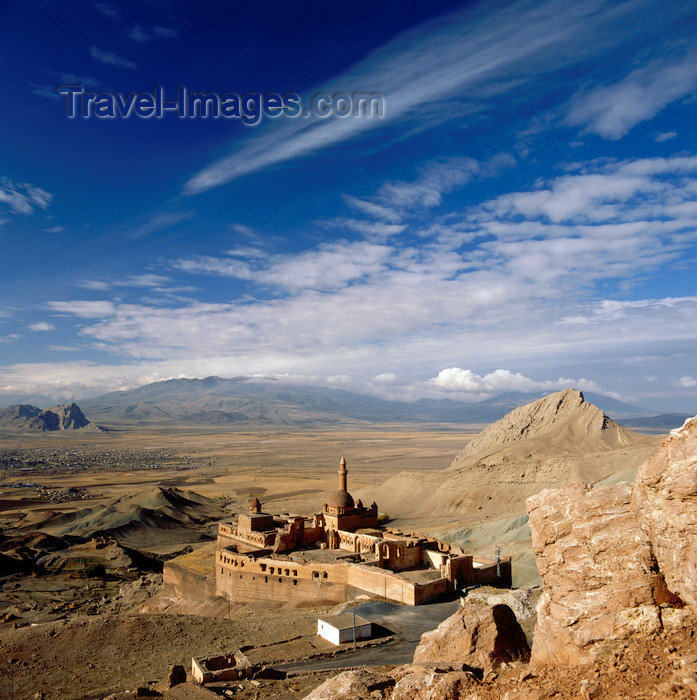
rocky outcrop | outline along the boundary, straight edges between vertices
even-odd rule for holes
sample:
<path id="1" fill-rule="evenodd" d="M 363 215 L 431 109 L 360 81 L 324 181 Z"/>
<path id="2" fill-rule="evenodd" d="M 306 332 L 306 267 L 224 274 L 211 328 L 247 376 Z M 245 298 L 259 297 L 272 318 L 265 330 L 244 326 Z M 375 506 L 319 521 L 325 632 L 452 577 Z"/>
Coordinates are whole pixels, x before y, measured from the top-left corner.
<path id="1" fill-rule="evenodd" d="M 373 700 L 387 696 L 382 692 L 394 687 L 395 679 L 390 675 L 373 671 L 367 668 L 360 668 L 342 673 L 329 679 L 313 690 L 310 694 L 306 696 L 304 700 Z"/>
<path id="2" fill-rule="evenodd" d="M 58 405 L 45 410 L 29 405 L 15 405 L 0 409 L 0 428 L 25 432 L 43 432 L 63 430 L 73 430 L 80 429 L 90 431 L 103 431 L 103 429 L 87 419 L 80 408 L 75 402 L 70 404 Z"/>
<path id="3" fill-rule="evenodd" d="M 397 668 L 389 673 L 380 673 L 364 667 L 342 673 L 329 679 L 312 691 L 304 700 L 422 700 L 426 698 L 430 700 L 458 700 L 467 696 L 481 685 L 476 677 L 470 672 L 444 664 L 408 664 Z"/>
<path id="4" fill-rule="evenodd" d="M 546 490 L 527 500 L 533 548 L 545 589 L 539 602 L 531 661 L 536 664 L 577 664 L 589 662 L 604 655 L 629 638 L 653 634 L 662 628 L 656 593 L 660 581 L 648 536 L 638 524 L 631 506 L 631 484 L 622 484 L 594 488 L 583 484 L 576 484 L 559 490 Z"/>
<path id="5" fill-rule="evenodd" d="M 681 428 L 674 430 L 662 444 L 660 449 L 638 470 L 632 500 L 637 519 L 648 535 L 657 561 L 669 590 L 693 608 L 697 608 L 697 417 L 687 420 Z"/>
<path id="6" fill-rule="evenodd" d="M 514 660 L 527 659 L 529 652 L 529 647 L 524 633 L 511 609 L 506 605 L 501 604 L 490 606 L 480 603 L 465 604 L 460 610 L 445 620 L 434 630 L 423 634 L 414 654 L 414 663 L 436 662 L 441 663 L 464 664 L 483 673 L 494 669 L 502 663 Z"/>
<path id="7" fill-rule="evenodd" d="M 426 698 L 433 700 L 456 700 L 465 697 L 465 693 L 476 690 L 480 683 L 471 672 L 455 670 L 440 666 L 431 667 L 417 664 L 411 664 L 401 667 L 392 673 L 396 682 L 390 700 L 419 700 Z"/>

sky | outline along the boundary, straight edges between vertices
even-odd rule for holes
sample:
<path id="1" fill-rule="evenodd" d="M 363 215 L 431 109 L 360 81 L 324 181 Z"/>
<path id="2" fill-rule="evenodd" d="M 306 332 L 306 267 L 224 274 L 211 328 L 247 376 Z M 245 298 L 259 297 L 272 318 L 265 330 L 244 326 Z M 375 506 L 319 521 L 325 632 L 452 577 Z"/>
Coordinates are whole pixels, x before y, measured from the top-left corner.
<path id="1" fill-rule="evenodd" d="M 475 402 L 508 391 L 555 391 L 572 385 L 662 412 L 697 412 L 697 2 L 583 0 L 314 2 L 306 0 L 254 2 L 4 0 L 0 13 L 0 405 L 31 401 L 41 406 L 178 377 L 272 377 L 287 383 L 331 386 L 392 399 L 448 398 Z M 165 110 L 157 117 L 147 107 L 157 90 L 173 104 L 182 89 L 228 99 L 229 113 Z M 340 100 L 327 115 L 314 110 L 314 96 L 378 95 L 379 111 L 347 115 Z M 69 96 L 61 86 L 98 96 L 69 115 Z M 140 112 L 125 106 L 143 95 Z M 254 111 L 271 94 L 267 113 Z"/>

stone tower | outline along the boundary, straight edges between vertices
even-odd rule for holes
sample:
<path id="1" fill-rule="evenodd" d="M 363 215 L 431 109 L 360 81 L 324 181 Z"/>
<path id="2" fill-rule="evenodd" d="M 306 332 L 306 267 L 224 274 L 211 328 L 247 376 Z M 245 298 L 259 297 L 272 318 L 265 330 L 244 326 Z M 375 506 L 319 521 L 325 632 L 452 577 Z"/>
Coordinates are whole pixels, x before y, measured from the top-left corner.
<path id="1" fill-rule="evenodd" d="M 346 460 L 342 455 L 338 472 L 339 476 L 339 490 L 343 491 L 347 491 L 347 475 Z"/>

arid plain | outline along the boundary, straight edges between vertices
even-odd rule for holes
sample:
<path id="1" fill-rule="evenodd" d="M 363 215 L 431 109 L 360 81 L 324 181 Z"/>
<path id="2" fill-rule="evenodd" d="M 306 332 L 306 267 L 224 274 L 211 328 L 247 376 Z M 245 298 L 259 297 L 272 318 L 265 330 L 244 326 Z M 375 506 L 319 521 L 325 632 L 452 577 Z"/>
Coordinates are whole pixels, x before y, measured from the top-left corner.
<path id="1" fill-rule="evenodd" d="M 0 484 L 0 525 L 5 551 L 14 536 L 13 557 L 43 548 L 37 561 L 57 572 L 52 576 L 7 576 L 0 589 L 1 614 L 0 659 L 6 685 L 10 674 L 22 692 L 14 697 L 101 698 L 114 691 L 163 680 L 173 663 L 190 664 L 190 657 L 243 647 L 262 662 L 302 659 L 329 651 L 312 635 L 317 616 L 328 611 L 327 607 L 258 608 L 162 599 L 158 576 L 141 564 L 134 580 L 110 575 L 103 581 L 86 581 L 82 573 L 60 563 L 64 550 L 49 541 L 53 536 L 63 548 L 73 534 L 98 540 L 105 531 L 118 542 L 104 547 L 103 556 L 114 550 L 114 560 L 137 551 L 160 561 L 183 551 L 212 551 L 210 542 L 197 550 L 203 539 L 213 537 L 217 521 L 248 509 L 250 500 L 258 497 L 267 513 L 317 513 L 337 485 L 337 466 L 342 455 L 348 463 L 348 488 L 366 503 L 376 499 L 380 511 L 403 530 L 437 535 L 484 556 L 492 557 L 497 544 L 513 561 L 513 586 L 522 587 L 538 584 L 524 498 L 545 488 L 581 481 L 598 484 L 633 479 L 637 467 L 654 451 L 661 437 L 638 434 L 617 425 L 573 390 L 565 391 L 519 409 L 487 428 L 481 425 L 429 424 L 342 425 L 325 428 L 283 428 L 205 429 L 201 427 L 120 429 L 103 432 L 68 431 L 0 435 L 0 453 L 6 466 Z M 323 678 L 312 673 L 289 682 L 269 681 L 239 689 L 238 697 L 302 697 Z M 176 515 L 174 526 L 151 520 L 155 511 Z M 178 503 L 162 501 L 162 492 L 176 486 Z M 72 544 L 73 555 L 84 556 L 86 548 L 99 545 Z M 183 688 L 168 697 L 188 697 Z M 186 503 L 201 496 L 206 503 Z"/>

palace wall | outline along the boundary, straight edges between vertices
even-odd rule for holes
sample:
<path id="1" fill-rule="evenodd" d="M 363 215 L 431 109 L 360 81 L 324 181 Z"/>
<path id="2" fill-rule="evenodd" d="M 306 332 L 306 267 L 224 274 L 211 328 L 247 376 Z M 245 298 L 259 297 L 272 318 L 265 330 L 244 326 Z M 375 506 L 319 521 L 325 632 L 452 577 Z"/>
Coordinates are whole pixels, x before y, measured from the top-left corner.
<path id="1" fill-rule="evenodd" d="M 216 554 L 216 592 L 236 602 L 272 601 L 276 602 L 303 601 L 315 603 L 319 601 L 344 602 L 350 598 L 347 582 L 347 563 L 328 564 L 313 563 L 305 564 L 292 561 L 264 557 L 253 559 L 220 548 Z"/>

